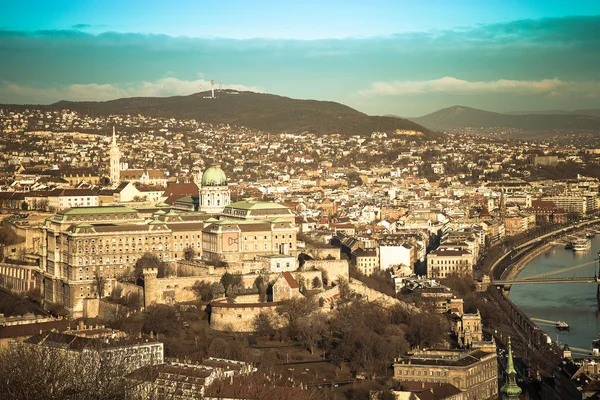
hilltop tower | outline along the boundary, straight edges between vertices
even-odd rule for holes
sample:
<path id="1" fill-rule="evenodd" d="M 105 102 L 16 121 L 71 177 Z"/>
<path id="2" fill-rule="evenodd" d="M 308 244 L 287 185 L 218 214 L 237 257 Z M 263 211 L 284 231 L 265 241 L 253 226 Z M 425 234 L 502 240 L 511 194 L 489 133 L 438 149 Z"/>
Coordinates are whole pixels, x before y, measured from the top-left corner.
<path id="1" fill-rule="evenodd" d="M 507 364 L 505 373 L 506 377 L 506 382 L 500 391 L 502 394 L 502 400 L 518 400 L 520 395 L 522 392 L 521 388 L 517 385 L 516 381 L 516 377 L 517 373 L 515 369 L 512 355 L 511 340 L 509 336 L 508 341 Z"/>
<path id="2" fill-rule="evenodd" d="M 110 177 L 111 183 L 116 184 L 120 183 L 120 158 L 121 154 L 116 141 L 116 135 L 115 128 L 113 125 L 113 131 L 112 142 L 109 153 L 110 157 Z"/>
<path id="3" fill-rule="evenodd" d="M 157 287 L 157 282 L 158 268 L 143 268 L 144 290 L 144 306 L 147 311 L 149 306 L 156 302 L 158 286 Z"/>

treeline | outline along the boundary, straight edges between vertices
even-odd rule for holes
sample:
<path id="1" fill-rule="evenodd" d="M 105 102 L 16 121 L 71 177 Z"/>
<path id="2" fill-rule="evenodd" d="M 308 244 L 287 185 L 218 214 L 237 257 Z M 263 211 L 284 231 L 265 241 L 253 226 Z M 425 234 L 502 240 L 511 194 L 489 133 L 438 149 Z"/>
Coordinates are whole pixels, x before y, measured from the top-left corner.
<path id="1" fill-rule="evenodd" d="M 316 312 L 317 304 L 313 299 L 303 298 L 290 300 L 277 308 L 277 315 L 283 318 L 286 322 L 282 328 L 278 328 L 273 321 L 274 317 L 267 313 L 262 313 L 257 316 L 254 322 L 257 334 L 278 340 L 293 340 L 311 352 L 318 350 L 326 360 L 341 368 L 344 363 L 348 365 L 353 374 L 364 373 L 370 377 L 386 375 L 395 357 L 405 353 L 414 348 L 432 347 L 446 340 L 449 327 L 447 319 L 441 315 L 425 311 L 418 313 L 411 313 L 401 304 L 387 310 L 376 303 L 365 302 L 341 288 L 341 299 L 331 313 Z"/>

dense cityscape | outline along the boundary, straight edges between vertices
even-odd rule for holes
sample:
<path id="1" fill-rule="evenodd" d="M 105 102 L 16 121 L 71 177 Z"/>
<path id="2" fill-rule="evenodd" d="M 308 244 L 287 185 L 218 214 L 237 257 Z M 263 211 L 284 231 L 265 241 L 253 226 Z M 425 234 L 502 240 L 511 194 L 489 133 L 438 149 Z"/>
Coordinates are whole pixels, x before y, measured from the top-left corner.
<path id="1" fill-rule="evenodd" d="M 197 121 L 122 115 L 90 117 L 67 110 L 53 111 L 3 109 L 2 159 L 3 261 L 0 273 L 3 289 L 34 301 L 12 300 L 4 307 L 3 340 L 31 344 L 39 358 L 57 342 L 72 343 L 74 357 L 89 357 L 74 345 L 81 338 L 100 355 L 123 348 L 137 356 L 120 360 L 119 370 L 125 380 L 111 388 L 136 399 L 145 392 L 191 398 L 258 388 L 266 378 L 274 388 L 301 398 L 328 397 L 351 385 L 353 396 L 432 391 L 437 397 L 495 398 L 507 380 L 506 346 L 510 337 L 520 387 L 533 393 L 556 390 L 541 376 L 549 376 L 565 351 L 538 329 L 514 323 L 523 313 L 506 297 L 508 285 L 494 283 L 512 276 L 523 266 L 517 258 L 507 265 L 501 256 L 532 239 L 577 224 L 587 220 L 594 222 L 599 203 L 597 178 L 582 174 L 595 171 L 600 150 L 545 140 L 532 142 L 481 135 L 448 134 L 443 141 L 425 139 L 420 132 L 404 131 L 357 136 L 263 133 L 242 127 L 210 124 Z M 238 378 L 226 390 L 220 382 L 229 374 Z M 144 375 L 151 365 L 158 365 L 156 381 Z M 545 240 L 534 241 L 533 253 L 548 246 Z M 539 357 L 524 354 L 530 346 L 538 348 Z M 486 379 L 469 379 L 475 371 Z M 375 319 L 382 327 L 369 326 Z"/>
<path id="2" fill-rule="evenodd" d="M 21 400 L 568 400 L 599 399 L 600 389 L 600 54 L 600 7 L 586 0 L 564 3 L 477 1 L 272 2 L 268 0 L 169 1 L 50 2 L 27 0 L 4 4 L 0 19 L 0 286 L 0 399 Z"/>

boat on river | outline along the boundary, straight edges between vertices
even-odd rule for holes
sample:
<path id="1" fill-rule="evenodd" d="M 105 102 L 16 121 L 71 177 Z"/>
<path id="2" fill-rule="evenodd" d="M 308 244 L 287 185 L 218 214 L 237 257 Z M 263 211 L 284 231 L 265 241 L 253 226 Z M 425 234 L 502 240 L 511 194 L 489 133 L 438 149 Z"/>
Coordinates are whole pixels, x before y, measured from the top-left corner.
<path id="1" fill-rule="evenodd" d="M 585 251 L 590 249 L 591 247 L 591 243 L 589 239 L 585 238 L 578 238 L 573 244 L 573 251 L 577 252 L 578 251 Z"/>
<path id="2" fill-rule="evenodd" d="M 570 329 L 569 324 L 563 321 L 557 321 L 556 324 L 556 328 L 560 330 L 568 330 Z"/>

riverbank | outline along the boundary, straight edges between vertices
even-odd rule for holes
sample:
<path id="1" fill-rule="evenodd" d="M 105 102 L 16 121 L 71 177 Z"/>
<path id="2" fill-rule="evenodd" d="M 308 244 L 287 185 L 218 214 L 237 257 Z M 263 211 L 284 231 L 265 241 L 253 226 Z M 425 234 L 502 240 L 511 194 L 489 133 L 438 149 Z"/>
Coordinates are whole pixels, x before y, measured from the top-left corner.
<path id="1" fill-rule="evenodd" d="M 551 232 L 542 235 L 518 246 L 505 253 L 494 262 L 490 268 L 489 275 L 492 280 L 499 280 L 505 278 L 508 270 L 512 270 L 515 264 L 520 263 L 521 259 L 528 258 L 528 253 L 541 246 L 549 243 L 558 237 L 567 233 L 572 234 L 600 223 L 600 219 L 595 219 L 582 222 L 569 226 L 563 226 Z M 524 269 L 527 264 L 520 264 L 520 270 Z"/>
<path id="2" fill-rule="evenodd" d="M 502 278 L 508 280 L 515 279 L 520 272 L 532 261 L 540 255 L 553 248 L 553 247 L 557 245 L 553 242 L 544 243 L 542 241 L 540 245 L 535 247 L 522 258 L 514 264 L 509 265 L 505 271 L 502 275 Z"/>

